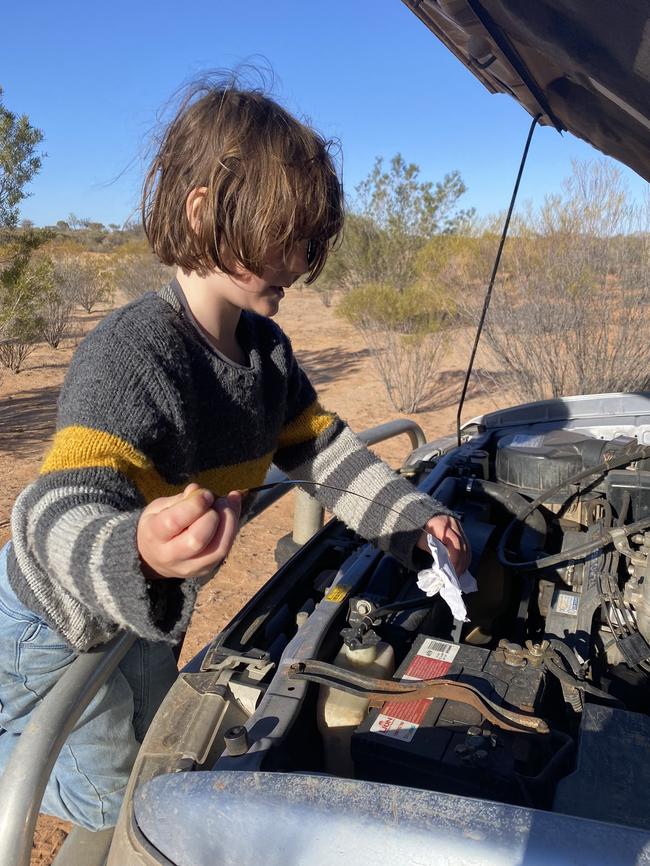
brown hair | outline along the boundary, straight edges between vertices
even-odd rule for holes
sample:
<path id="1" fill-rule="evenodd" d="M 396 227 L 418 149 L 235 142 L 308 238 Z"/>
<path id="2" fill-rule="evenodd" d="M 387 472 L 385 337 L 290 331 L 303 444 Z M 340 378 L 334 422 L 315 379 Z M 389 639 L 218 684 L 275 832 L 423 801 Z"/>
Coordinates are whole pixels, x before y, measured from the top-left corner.
<path id="1" fill-rule="evenodd" d="M 144 182 L 142 201 L 143 225 L 150 244 L 163 263 L 204 274 L 215 268 L 232 274 L 223 258 L 231 255 L 247 270 L 260 276 L 270 247 L 279 247 L 287 253 L 295 241 L 306 239 L 311 242 L 307 283 L 317 278 L 343 226 L 343 192 L 330 151 L 332 144 L 259 91 L 202 83 L 193 88 L 163 135 Z M 207 188 L 205 205 L 193 230 L 186 214 L 187 195 L 198 186 Z"/>

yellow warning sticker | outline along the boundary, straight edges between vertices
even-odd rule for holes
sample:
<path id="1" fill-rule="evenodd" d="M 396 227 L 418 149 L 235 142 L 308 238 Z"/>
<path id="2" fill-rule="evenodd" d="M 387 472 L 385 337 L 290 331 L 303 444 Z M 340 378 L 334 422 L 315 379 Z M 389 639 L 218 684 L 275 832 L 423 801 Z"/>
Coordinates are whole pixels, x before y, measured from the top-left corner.
<path id="1" fill-rule="evenodd" d="M 348 586 L 338 585 L 331 588 L 325 596 L 324 599 L 331 602 L 340 603 L 346 598 L 350 590 Z"/>

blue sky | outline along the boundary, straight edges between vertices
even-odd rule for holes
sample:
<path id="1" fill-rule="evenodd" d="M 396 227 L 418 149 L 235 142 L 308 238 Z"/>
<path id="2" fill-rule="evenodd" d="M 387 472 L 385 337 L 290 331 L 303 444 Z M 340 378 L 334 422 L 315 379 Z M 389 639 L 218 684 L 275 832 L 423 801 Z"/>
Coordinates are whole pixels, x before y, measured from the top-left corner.
<path id="1" fill-rule="evenodd" d="M 146 144 L 160 109 L 180 85 L 204 70 L 232 66 L 248 61 L 270 65 L 276 76 L 275 96 L 292 111 L 308 118 L 323 134 L 341 139 L 345 190 L 350 191 L 370 170 L 377 154 L 389 158 L 397 152 L 421 167 L 421 178 L 435 181 L 457 168 L 469 189 L 462 204 L 487 214 L 506 208 L 531 118 L 510 97 L 490 95 L 399 0 L 328 0 L 327 4 L 294 0 L 195 0 L 191 3 L 112 0 L 108 5 L 67 0 L 57 4 L 11 4 L 3 10 L 4 38 L 0 69 L 5 105 L 14 112 L 24 113 L 45 133 L 43 167 L 21 209 L 21 216 L 44 226 L 70 214 L 118 225 L 136 212 Z M 519 199 L 540 202 L 571 170 L 571 160 L 594 158 L 596 151 L 571 136 L 540 127 L 535 134 Z M 627 168 L 623 170 L 632 192 L 639 195 L 646 184 Z"/>

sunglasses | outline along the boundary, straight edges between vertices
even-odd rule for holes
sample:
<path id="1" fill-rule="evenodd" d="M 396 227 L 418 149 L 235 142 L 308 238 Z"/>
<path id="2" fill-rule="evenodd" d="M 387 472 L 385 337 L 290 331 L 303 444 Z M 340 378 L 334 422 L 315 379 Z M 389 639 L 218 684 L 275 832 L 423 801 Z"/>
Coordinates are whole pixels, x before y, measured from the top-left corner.
<path id="1" fill-rule="evenodd" d="M 311 267 L 311 266 L 315 261 L 319 251 L 319 243 L 315 240 L 309 240 L 307 244 L 306 255 L 307 264 Z"/>

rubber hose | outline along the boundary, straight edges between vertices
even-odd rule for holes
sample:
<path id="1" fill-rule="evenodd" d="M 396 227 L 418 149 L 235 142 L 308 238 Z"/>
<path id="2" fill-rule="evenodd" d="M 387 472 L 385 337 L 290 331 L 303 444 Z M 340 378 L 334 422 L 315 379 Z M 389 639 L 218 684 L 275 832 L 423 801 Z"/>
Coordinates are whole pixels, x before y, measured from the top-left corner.
<path id="1" fill-rule="evenodd" d="M 509 561 L 499 555 L 499 560 L 504 567 L 524 571 L 541 570 L 562 563 L 582 559 L 591 553 L 612 543 L 612 537 L 610 531 L 606 532 L 589 542 L 570 550 L 538 559 L 525 562 Z M 650 518 L 646 518 L 624 527 L 616 527 L 617 533 L 622 532 L 627 537 L 643 530 L 650 528 Z"/>
<path id="2" fill-rule="evenodd" d="M 587 477 L 601 475 L 612 469 L 620 468 L 638 459 L 642 459 L 650 456 L 650 447 L 639 447 L 634 452 L 629 452 L 614 459 L 605 461 L 593 467 L 582 470 L 552 488 L 545 491 L 525 506 L 514 518 L 504 532 L 497 548 L 497 556 L 501 564 L 510 568 L 537 568 L 531 561 L 524 563 L 512 562 L 506 558 L 505 550 L 506 544 L 515 526 L 520 522 L 524 520 L 549 498 L 569 486 Z M 574 557 L 579 558 L 580 554 L 572 550 L 570 558 L 564 553 L 564 559 L 556 559 L 552 562 L 548 561 L 545 567 L 562 562 Z M 564 501 L 572 495 L 574 491 L 568 491 Z M 586 552 L 591 552 L 597 548 L 592 548 Z"/>
<path id="3" fill-rule="evenodd" d="M 488 498 L 494 499 L 506 508 L 509 513 L 517 520 L 519 515 L 528 504 L 527 500 L 519 493 L 502 485 L 497 483 L 475 478 L 467 481 L 467 490 L 469 494 L 478 491 Z M 520 549 L 524 547 L 524 542 L 533 549 L 542 549 L 547 532 L 547 526 L 544 517 L 537 511 L 532 511 L 529 524 L 524 523 L 520 540 Z"/>
<path id="4" fill-rule="evenodd" d="M 582 680 L 583 676 L 583 670 L 581 665 L 574 653 L 559 639 L 554 638 L 549 640 L 550 645 L 567 663 L 576 678 Z"/>

